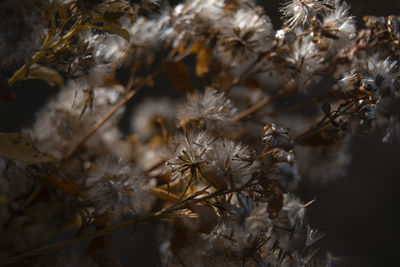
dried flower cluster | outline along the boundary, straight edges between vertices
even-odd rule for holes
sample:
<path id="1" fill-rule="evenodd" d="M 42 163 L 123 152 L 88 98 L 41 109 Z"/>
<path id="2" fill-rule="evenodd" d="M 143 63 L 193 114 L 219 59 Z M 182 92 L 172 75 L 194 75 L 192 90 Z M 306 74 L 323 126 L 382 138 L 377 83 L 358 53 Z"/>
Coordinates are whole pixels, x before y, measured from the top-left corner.
<path id="1" fill-rule="evenodd" d="M 6 0 L 0 3 L 0 15 L 8 19 L 0 21 L 0 68 L 16 70 L 7 82 L 0 76 L 0 100 L 11 101 L 13 84 L 23 79 L 40 79 L 61 89 L 36 115 L 35 123 L 26 126 L 21 133 L 0 133 L 0 266 L 15 263 L 42 266 L 121 266 L 110 241 L 113 231 L 147 221 L 157 221 L 162 266 L 333 266 L 339 259 L 318 251 L 318 241 L 325 235 L 307 225 L 306 208 L 314 202 L 303 203 L 296 195 L 297 184 L 313 181 L 326 183 L 344 175 L 351 161 L 350 147 L 353 133 L 381 130 L 383 142 L 400 141 L 400 45 L 400 16 L 364 17 L 365 27 L 357 30 L 347 4 L 340 0 L 290 0 L 281 4 L 283 27 L 275 30 L 264 9 L 252 0 L 187 0 L 172 7 L 167 1 L 77 0 Z M 161 73 L 168 74 L 171 83 L 162 84 L 164 89 L 181 93 L 181 98 L 154 97 L 135 104 L 132 114 L 127 117 L 125 105 L 139 92 L 156 86 Z M 73 230 L 77 233 L 70 239 L 49 243 L 61 233 Z M 130 129 L 125 132 L 119 127 L 123 117 L 130 118 Z M 202 80 L 202 87 L 194 88 L 192 82 L 195 75 Z M 78 244 L 82 240 L 91 240 L 89 247 L 83 251 Z M 118 72 L 129 73 L 128 81 L 120 82 Z M 195 68 L 189 68 L 188 62 L 195 62 Z"/>

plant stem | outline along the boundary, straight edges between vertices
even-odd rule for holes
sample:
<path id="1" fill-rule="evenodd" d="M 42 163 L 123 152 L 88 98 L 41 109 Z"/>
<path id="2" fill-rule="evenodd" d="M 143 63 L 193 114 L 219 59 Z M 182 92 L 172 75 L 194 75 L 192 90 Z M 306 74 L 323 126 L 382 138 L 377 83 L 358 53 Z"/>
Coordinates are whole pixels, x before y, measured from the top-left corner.
<path id="1" fill-rule="evenodd" d="M 47 52 L 47 50 L 52 49 L 56 47 L 60 44 L 65 42 L 72 38 L 78 32 L 83 29 L 81 22 L 78 22 L 68 33 L 61 38 L 50 45 L 46 45 L 54 38 L 46 38 L 46 40 L 42 46 L 42 48 L 34 55 L 29 63 L 29 65 L 31 65 L 35 63 L 44 56 Z M 21 68 L 17 70 L 9 80 L 8 83 L 10 87 L 17 81 L 21 79 L 26 73 L 28 69 L 28 65 L 24 64 Z"/>

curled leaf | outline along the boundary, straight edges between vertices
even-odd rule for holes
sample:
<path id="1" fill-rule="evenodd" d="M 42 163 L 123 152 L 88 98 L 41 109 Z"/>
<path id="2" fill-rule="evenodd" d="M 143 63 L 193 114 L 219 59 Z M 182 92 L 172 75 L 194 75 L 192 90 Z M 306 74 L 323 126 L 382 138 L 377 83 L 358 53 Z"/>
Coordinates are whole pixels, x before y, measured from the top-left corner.
<path id="1" fill-rule="evenodd" d="M 48 182 L 53 186 L 58 189 L 68 194 L 73 196 L 77 194 L 80 186 L 73 181 L 69 179 L 59 179 L 55 176 L 52 174 L 47 175 L 49 176 L 44 177 L 44 180 Z"/>
<path id="2" fill-rule="evenodd" d="M 14 160 L 18 160 L 28 165 L 44 163 L 50 162 L 56 160 L 50 155 L 42 152 L 37 149 L 29 138 L 25 137 L 18 133 L 0 133 L 0 156 L 7 159 Z"/>
<path id="3" fill-rule="evenodd" d="M 37 64 L 33 64 L 29 69 L 28 75 L 28 79 L 38 79 L 42 80 L 46 82 L 51 86 L 56 86 L 56 85 L 60 88 L 64 88 L 64 81 L 62 76 L 55 70 L 51 68 L 44 66 L 39 65 Z"/>
<path id="4" fill-rule="evenodd" d="M 129 42 L 130 40 L 130 35 L 128 31 L 122 28 L 121 27 L 120 25 L 116 24 L 106 24 L 104 25 L 99 27 L 97 26 L 94 28 L 108 32 L 112 34 L 116 34 L 120 36 Z"/>
<path id="5" fill-rule="evenodd" d="M 151 194 L 152 194 L 160 199 L 167 200 L 167 201 L 176 202 L 179 198 L 174 194 L 169 192 L 162 189 L 156 188 L 152 188 L 147 191 Z"/>

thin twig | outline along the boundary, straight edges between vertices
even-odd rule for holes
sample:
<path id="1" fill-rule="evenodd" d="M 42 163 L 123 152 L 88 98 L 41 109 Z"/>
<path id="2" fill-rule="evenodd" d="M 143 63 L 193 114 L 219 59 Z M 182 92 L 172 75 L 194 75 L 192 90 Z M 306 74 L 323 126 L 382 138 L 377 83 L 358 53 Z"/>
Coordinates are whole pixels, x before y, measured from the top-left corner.
<path id="1" fill-rule="evenodd" d="M 126 88 L 126 93 L 118 103 L 114 105 L 104 117 L 94 125 L 91 129 L 69 153 L 64 159 L 64 160 L 69 158 L 94 134 L 95 134 L 98 129 L 106 123 L 108 119 L 109 119 L 123 106 L 134 96 L 146 85 L 149 80 L 150 79 L 157 74 L 159 74 L 157 70 L 153 75 L 151 75 L 145 79 L 145 80 L 138 84 L 135 90 L 130 90 L 133 85 L 133 80 L 132 82 L 128 82 L 128 84 Z"/>
<path id="2" fill-rule="evenodd" d="M 314 126 L 310 127 L 309 129 L 304 132 L 300 134 L 294 138 L 295 142 L 296 143 L 300 142 L 299 141 L 312 134 L 316 131 L 324 127 L 339 117 L 344 113 L 342 112 L 346 112 L 355 105 L 353 104 L 355 103 L 347 103 L 343 105 L 343 107 L 349 104 L 351 104 L 341 111 L 340 110 L 342 106 L 338 108 L 338 110 L 334 112 L 335 114 L 330 118 L 326 115 Z"/>
<path id="3" fill-rule="evenodd" d="M 78 32 L 83 29 L 82 26 L 81 22 L 78 22 L 68 33 L 61 38 L 50 45 L 47 44 L 51 40 L 47 40 L 47 38 L 42 47 L 32 58 L 29 63 L 30 64 L 25 64 L 13 74 L 13 76 L 9 79 L 8 84 L 11 87 L 15 82 L 19 80 L 25 75 L 28 70 L 28 66 L 32 65 L 38 61 L 46 54 L 49 49 L 53 49 L 58 46 L 58 45 L 67 41 L 73 37 Z"/>
<path id="4" fill-rule="evenodd" d="M 130 91 L 115 105 L 114 105 L 106 115 L 91 128 L 91 129 L 70 152 L 66 157 L 65 159 L 67 159 L 71 157 L 96 131 L 107 122 L 108 118 L 109 119 L 124 105 L 138 92 L 140 88 L 136 88 L 138 89 Z"/>
<path id="5" fill-rule="evenodd" d="M 271 101 L 270 98 L 265 98 L 263 99 L 247 109 L 237 115 L 230 121 L 235 122 L 236 122 L 248 116 L 257 111 L 268 104 Z"/>

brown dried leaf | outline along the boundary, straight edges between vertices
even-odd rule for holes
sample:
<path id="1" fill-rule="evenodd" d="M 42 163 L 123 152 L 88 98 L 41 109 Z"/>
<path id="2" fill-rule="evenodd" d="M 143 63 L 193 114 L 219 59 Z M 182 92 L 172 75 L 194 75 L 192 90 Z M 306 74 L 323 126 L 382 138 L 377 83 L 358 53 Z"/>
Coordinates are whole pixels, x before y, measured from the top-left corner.
<path id="1" fill-rule="evenodd" d="M 55 158 L 48 154 L 42 152 L 37 149 L 29 138 L 25 137 L 18 133 L 0 133 L 0 156 L 7 159 L 14 160 L 18 160 L 28 165 L 52 162 Z"/>
<path id="2" fill-rule="evenodd" d="M 100 27 L 96 27 L 94 28 L 108 32 L 112 34 L 116 34 L 120 36 L 129 42 L 130 40 L 130 35 L 128 31 L 122 28 L 121 27 L 120 25 L 116 24 L 106 24 Z"/>
<path id="3" fill-rule="evenodd" d="M 159 199 L 168 200 L 166 201 L 176 202 L 179 198 L 174 194 L 165 190 L 157 188 L 151 188 L 153 189 L 149 189 L 149 193 L 150 193 L 159 198 Z"/>
<path id="4" fill-rule="evenodd" d="M 188 94 L 187 93 L 191 94 L 195 92 L 191 85 L 190 80 L 190 76 L 188 71 L 185 65 L 181 62 L 174 62 L 170 61 L 164 63 L 165 65 L 166 70 L 171 80 L 171 81 L 175 88 L 176 88 L 184 94 Z"/>
<path id="5" fill-rule="evenodd" d="M 15 96 L 11 90 L 10 85 L 9 87 L 8 83 L 5 78 L 0 75 L 0 100 L 2 101 L 11 102 L 15 100 Z"/>
<path id="6" fill-rule="evenodd" d="M 47 181 L 56 188 L 70 195 L 74 196 L 78 193 L 79 187 L 79 185 L 69 179 L 59 179 L 55 176 L 53 174 L 49 174 L 45 179 Z"/>
<path id="7" fill-rule="evenodd" d="M 213 54 L 212 51 L 209 47 L 205 45 L 201 45 L 198 50 L 196 56 L 196 75 L 200 77 L 209 72 L 213 57 L 212 58 Z"/>
<path id="8" fill-rule="evenodd" d="M 55 86 L 56 84 L 60 89 L 64 88 L 64 81 L 62 76 L 55 70 L 51 68 L 44 66 L 39 65 L 37 64 L 33 64 L 29 69 L 28 75 L 28 79 L 38 79 L 42 80 L 46 82 L 51 86 Z"/>

